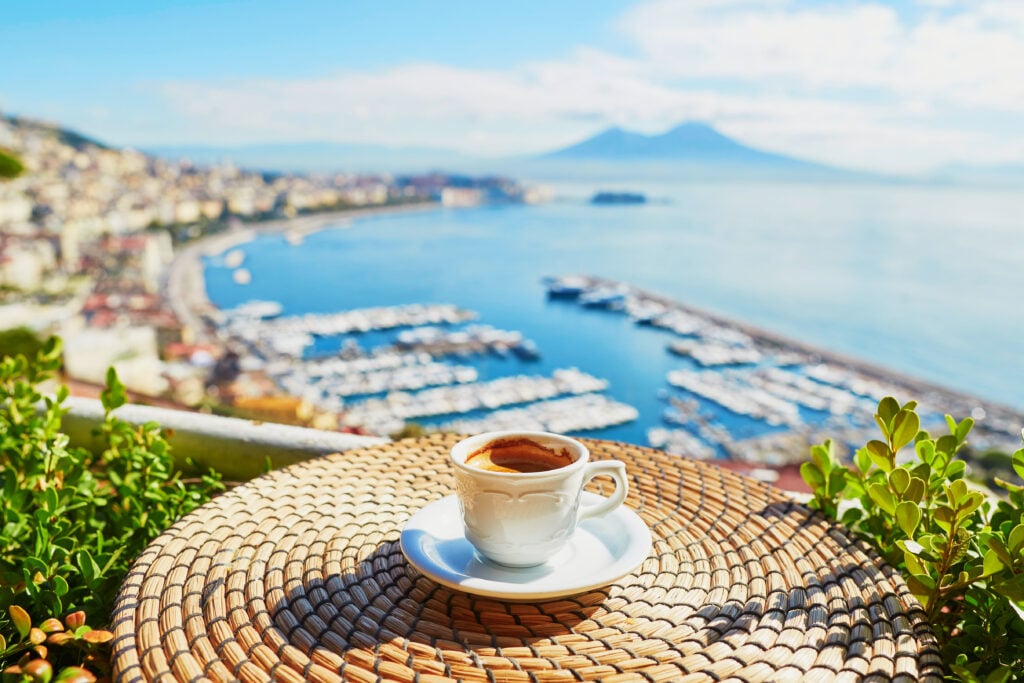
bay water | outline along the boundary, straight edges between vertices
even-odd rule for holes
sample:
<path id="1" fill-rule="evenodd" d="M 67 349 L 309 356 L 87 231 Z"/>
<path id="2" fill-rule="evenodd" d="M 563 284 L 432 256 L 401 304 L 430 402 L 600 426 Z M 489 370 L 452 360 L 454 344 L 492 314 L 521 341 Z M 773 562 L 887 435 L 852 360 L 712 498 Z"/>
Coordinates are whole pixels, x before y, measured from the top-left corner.
<path id="1" fill-rule="evenodd" d="M 247 285 L 236 284 L 220 258 L 207 259 L 205 274 L 210 301 L 225 310 L 252 299 L 277 300 L 287 315 L 409 303 L 452 303 L 479 312 L 481 323 L 518 331 L 537 343 L 542 357 L 534 363 L 488 355 L 470 359 L 484 379 L 513 374 L 549 374 L 553 368 L 573 366 L 612 382 L 606 394 L 640 409 L 640 420 L 588 435 L 645 443 L 645 430 L 660 423 L 666 372 L 691 364 L 666 352 L 669 332 L 633 325 L 627 317 L 546 298 L 542 277 L 581 272 L 618 280 L 836 352 L 1024 410 L 1024 193 L 1016 190 L 916 185 L 861 185 L 744 182 L 613 186 L 598 183 L 556 186 L 557 200 L 537 206 L 506 205 L 373 216 L 319 231 L 295 246 L 277 234 L 266 234 L 240 247 L 253 280 Z M 643 205 L 591 205 L 587 199 L 598 189 L 643 191 L 651 201 Z M 730 415 L 730 427 L 737 436 L 756 433 L 760 427 Z M 388 333 L 360 337 L 363 347 L 388 341 Z M 316 352 L 332 352 L 341 340 L 318 340 Z"/>

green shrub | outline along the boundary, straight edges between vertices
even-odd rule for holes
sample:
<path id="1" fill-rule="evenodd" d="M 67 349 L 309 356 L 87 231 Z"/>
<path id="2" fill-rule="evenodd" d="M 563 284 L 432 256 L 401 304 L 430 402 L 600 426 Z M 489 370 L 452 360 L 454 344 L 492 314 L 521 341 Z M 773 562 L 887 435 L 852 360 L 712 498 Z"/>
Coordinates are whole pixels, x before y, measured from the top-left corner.
<path id="1" fill-rule="evenodd" d="M 14 178 L 20 175 L 23 171 L 24 167 L 20 160 L 10 152 L 0 148 L 0 179 Z"/>
<path id="2" fill-rule="evenodd" d="M 0 357 L 22 355 L 28 358 L 34 358 L 43 347 L 44 342 L 31 330 L 25 327 L 20 327 L 11 329 L 0 331 Z"/>
<path id="3" fill-rule="evenodd" d="M 181 517 L 222 489 L 218 476 L 208 475 L 192 486 L 184 484 L 174 469 L 168 444 L 155 423 L 138 426 L 117 419 L 110 413 L 125 402 L 125 389 L 111 368 L 101 399 L 107 415 L 100 430 L 105 448 L 98 456 L 84 449 L 72 447 L 60 427 L 68 390 L 62 386 L 54 396 L 43 396 L 36 386 L 52 378 L 61 361 L 60 340 L 50 339 L 30 363 L 23 355 L 0 359 L 0 629 L 0 670 L 4 670 L 4 680 L 44 680 L 31 672 L 66 667 L 57 677 L 89 676 L 88 667 L 101 674 L 107 658 L 101 651 L 110 634 L 102 630 L 119 586 L 134 559 L 150 541 Z M 72 668 L 84 664 L 87 670 Z"/>
<path id="4" fill-rule="evenodd" d="M 883 439 L 870 441 L 856 452 L 852 469 L 841 464 L 830 441 L 812 448 L 812 460 L 803 464 L 800 471 L 815 495 L 810 505 L 837 519 L 872 544 L 889 563 L 901 570 L 910 590 L 920 600 L 936 633 L 948 671 L 961 681 L 1024 680 L 1024 486 L 996 479 L 1004 494 L 998 497 L 989 490 L 965 482 L 966 463 L 957 456 L 974 424 L 970 417 L 959 422 L 947 415 L 949 434 L 934 438 L 921 429 L 915 401 L 901 405 L 889 396 L 879 403 L 876 417 Z M 1024 479 L 1024 448 L 1012 455 L 1012 468 Z M 900 451 L 913 443 L 913 456 L 904 463 Z"/>

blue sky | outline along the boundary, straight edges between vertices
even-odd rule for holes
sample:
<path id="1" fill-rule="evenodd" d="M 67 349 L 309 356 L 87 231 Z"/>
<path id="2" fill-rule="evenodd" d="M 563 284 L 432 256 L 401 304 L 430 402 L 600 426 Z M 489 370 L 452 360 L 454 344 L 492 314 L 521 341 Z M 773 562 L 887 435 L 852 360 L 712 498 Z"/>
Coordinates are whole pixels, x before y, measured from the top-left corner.
<path id="1" fill-rule="evenodd" d="M 845 166 L 890 171 L 915 171 L 954 161 L 981 163 L 1024 163 L 1024 3 L 1001 0 L 905 0 L 901 2 L 856 2 L 852 0 L 580 0 L 502 3 L 454 1 L 364 3 L 159 1 L 123 2 L 52 1 L 5 3 L 0 8 L 0 40 L 6 55 L 0 79 L 0 111 L 54 120 L 116 144 L 141 146 L 331 140 L 374 144 L 446 147 L 481 156 L 525 155 L 571 143 L 612 124 L 655 133 L 683 120 L 705 120 L 750 145 Z"/>

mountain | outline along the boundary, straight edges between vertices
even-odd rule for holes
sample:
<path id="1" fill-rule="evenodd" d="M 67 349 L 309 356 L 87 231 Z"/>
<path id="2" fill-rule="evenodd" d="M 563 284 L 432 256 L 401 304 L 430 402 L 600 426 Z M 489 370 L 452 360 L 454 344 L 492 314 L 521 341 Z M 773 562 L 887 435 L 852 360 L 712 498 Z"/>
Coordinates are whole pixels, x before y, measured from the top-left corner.
<path id="1" fill-rule="evenodd" d="M 604 162 L 646 162 L 768 168 L 809 171 L 834 172 L 840 170 L 828 166 L 756 149 L 742 144 L 720 133 L 711 126 L 697 122 L 685 122 L 660 135 L 646 135 L 614 127 L 576 144 L 542 155 L 543 160 Z"/>
<path id="2" fill-rule="evenodd" d="M 258 144 L 233 146 L 205 146 L 199 145 L 150 147 L 146 151 L 157 156 L 173 159 L 187 159 L 199 165 L 217 164 L 228 161 L 239 167 L 282 172 L 326 172 L 343 171 L 366 172 L 405 172 L 426 171 L 444 167 L 449 168 L 464 163 L 468 159 L 456 151 L 437 148 L 419 147 L 394 147 L 326 142 L 298 142 L 293 143 Z"/>

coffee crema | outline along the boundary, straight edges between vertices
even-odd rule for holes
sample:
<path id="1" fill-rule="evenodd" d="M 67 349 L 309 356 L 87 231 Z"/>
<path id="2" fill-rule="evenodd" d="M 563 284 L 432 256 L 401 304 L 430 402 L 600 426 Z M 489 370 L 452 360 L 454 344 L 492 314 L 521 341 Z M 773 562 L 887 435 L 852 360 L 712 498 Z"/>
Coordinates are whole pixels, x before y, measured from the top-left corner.
<path id="1" fill-rule="evenodd" d="M 525 438 L 513 438 L 493 441 L 475 451 L 465 458 L 465 464 L 480 470 L 505 473 L 534 473 L 555 470 L 572 464 L 575 460 L 566 448 L 556 451 Z"/>

